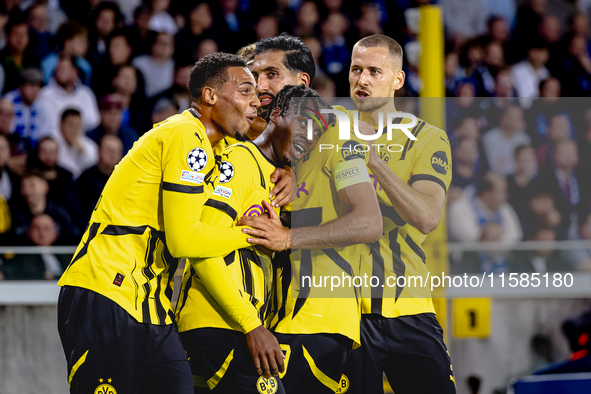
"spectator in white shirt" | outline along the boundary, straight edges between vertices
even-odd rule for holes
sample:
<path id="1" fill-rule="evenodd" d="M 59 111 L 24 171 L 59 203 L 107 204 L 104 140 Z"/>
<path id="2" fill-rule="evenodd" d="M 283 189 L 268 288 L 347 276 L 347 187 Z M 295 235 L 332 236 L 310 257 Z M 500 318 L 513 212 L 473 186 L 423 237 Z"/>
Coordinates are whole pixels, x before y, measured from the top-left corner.
<path id="1" fill-rule="evenodd" d="M 486 225 L 492 223 L 498 223 L 502 229 L 501 242 L 514 242 L 522 240 L 523 232 L 517 214 L 508 202 L 507 184 L 504 178 L 488 172 L 478 184 L 476 194 L 465 192 L 462 197 L 451 202 L 448 209 L 448 232 L 450 241 L 461 242 L 473 242 L 479 240 Z"/>
<path id="2" fill-rule="evenodd" d="M 499 126 L 492 129 L 483 135 L 483 145 L 486 157 L 491 169 L 495 173 L 505 175 L 512 175 L 515 171 L 515 150 L 519 145 L 531 145 L 531 139 L 524 131 L 526 124 L 524 118 L 523 110 L 518 105 L 513 105 L 504 109 L 501 114 L 499 121 Z"/>
<path id="3" fill-rule="evenodd" d="M 540 39 L 532 44 L 528 50 L 526 59 L 518 63 L 511 68 L 511 74 L 515 88 L 520 98 L 521 105 L 526 109 L 530 107 L 533 101 L 532 98 L 539 96 L 539 86 L 540 82 L 550 77 L 550 72 L 545 66 L 549 59 L 549 50 L 546 42 Z"/>
<path id="4" fill-rule="evenodd" d="M 95 142 L 93 141 L 82 132 L 82 120 L 81 113 L 75 109 L 67 109 L 62 113 L 60 126 L 61 134 L 56 140 L 59 146 L 58 161 L 58 165 L 64 168 L 72 173 L 74 180 L 78 178 L 82 172 L 98 163 L 98 148 Z"/>
<path id="5" fill-rule="evenodd" d="M 62 56 L 59 60 L 54 72 L 54 77 L 47 86 L 43 87 L 39 94 L 39 106 L 43 112 L 44 119 L 46 119 L 46 129 L 40 131 L 40 137 L 49 135 L 57 139 L 60 135 L 60 115 L 68 108 L 72 108 L 76 109 L 81 113 L 82 119 L 82 130 L 88 131 L 97 127 L 100 122 L 100 115 L 95 95 L 90 88 L 80 83 L 77 70 L 73 58 L 68 56 Z"/>
<path id="6" fill-rule="evenodd" d="M 172 86 L 173 82 L 175 64 L 172 58 L 174 51 L 174 39 L 172 35 L 165 33 L 160 33 L 156 36 L 151 48 L 151 54 L 139 56 L 132 61 L 132 65 L 141 71 L 145 81 L 145 92 L 147 97 L 152 97 L 166 90 Z"/>

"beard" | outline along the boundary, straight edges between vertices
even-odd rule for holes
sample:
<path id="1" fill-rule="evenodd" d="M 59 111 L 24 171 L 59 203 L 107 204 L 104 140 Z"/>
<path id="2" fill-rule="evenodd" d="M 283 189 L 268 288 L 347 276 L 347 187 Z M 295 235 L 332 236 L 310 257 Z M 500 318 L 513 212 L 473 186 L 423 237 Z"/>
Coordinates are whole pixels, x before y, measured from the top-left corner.
<path id="1" fill-rule="evenodd" d="M 248 131 L 244 132 L 240 132 L 239 130 L 235 130 L 234 137 L 237 140 L 241 142 L 243 142 L 249 140 L 248 136 L 247 135 Z"/>
<path id="2" fill-rule="evenodd" d="M 364 100 L 360 100 L 353 96 L 352 100 L 357 110 L 361 112 L 372 112 L 382 107 L 387 104 L 389 101 L 394 99 L 390 97 L 375 97 L 377 98 L 371 97 Z"/>
<path id="3" fill-rule="evenodd" d="M 270 113 L 272 109 L 272 104 L 275 99 L 276 96 L 270 93 L 264 93 L 264 95 L 269 95 L 272 99 L 270 103 L 264 106 L 260 106 L 259 109 L 259 116 L 265 120 L 265 121 L 269 122 L 269 119 Z"/>

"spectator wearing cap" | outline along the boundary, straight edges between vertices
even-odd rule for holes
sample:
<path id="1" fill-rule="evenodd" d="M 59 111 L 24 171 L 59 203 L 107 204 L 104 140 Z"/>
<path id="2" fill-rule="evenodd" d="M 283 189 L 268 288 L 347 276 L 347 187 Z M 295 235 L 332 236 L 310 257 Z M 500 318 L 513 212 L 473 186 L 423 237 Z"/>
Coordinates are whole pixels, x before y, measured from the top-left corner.
<path id="1" fill-rule="evenodd" d="M 61 133 L 56 139 L 59 145 L 58 164 L 72 173 L 74 178 L 77 179 L 83 171 L 91 167 L 97 163 L 98 159 L 98 149 L 96 143 L 83 133 L 82 128 L 82 120 L 80 112 L 75 109 L 69 108 L 64 111 L 61 116 L 60 129 Z"/>
<path id="2" fill-rule="evenodd" d="M 101 99 L 99 106 L 101 118 L 101 122 L 99 126 L 91 131 L 87 132 L 87 136 L 91 139 L 98 145 L 104 136 L 109 135 L 117 136 L 121 140 L 123 149 L 123 156 L 132 148 L 133 144 L 139 137 L 136 131 L 122 125 L 123 102 L 121 96 L 115 93 L 107 95 Z"/>
<path id="3" fill-rule="evenodd" d="M 39 95 L 40 90 L 43 85 L 43 73 L 38 69 L 34 68 L 30 68 L 23 71 L 21 75 L 21 82 L 18 88 L 8 93 L 3 99 L 10 102 L 14 105 L 14 117 L 10 127 L 11 133 L 30 139 L 35 146 L 46 124 L 43 116 L 43 112 L 37 99 Z"/>
<path id="4" fill-rule="evenodd" d="M 75 59 L 74 64 L 79 70 L 79 75 L 80 79 L 85 85 L 90 86 L 92 78 L 92 66 L 85 58 L 88 48 L 88 32 L 86 28 L 77 21 L 70 21 L 61 25 L 56 35 L 56 43 L 57 45 L 56 52 L 51 53 L 41 60 L 41 69 L 43 73 L 45 83 L 48 84 L 54 74 L 54 72 L 62 56 L 71 57 Z"/>
<path id="5" fill-rule="evenodd" d="M 114 169 L 124 155 L 122 142 L 117 136 L 111 135 L 106 135 L 100 140 L 99 151 L 99 159 L 97 164 L 84 172 L 77 181 L 77 185 L 84 214 L 85 220 L 88 221 L 99 199 L 103 189 Z"/>
<path id="6" fill-rule="evenodd" d="M 47 121 L 48 132 L 40 133 L 41 136 L 48 135 L 52 136 L 57 140 L 60 135 L 60 117 L 64 110 L 68 108 L 76 108 L 82 115 L 82 127 L 84 131 L 93 130 L 100 122 L 100 116 L 96 99 L 94 92 L 87 86 L 81 84 L 78 75 L 78 70 L 75 66 L 75 58 L 68 56 L 61 56 L 56 66 L 54 77 L 48 84 L 42 88 L 39 94 L 39 104 L 44 112 L 44 117 Z"/>
<path id="7" fill-rule="evenodd" d="M 20 75 L 23 70 L 28 67 L 38 67 L 38 61 L 29 49 L 29 28 L 24 18 L 18 16 L 9 22 L 6 28 L 6 32 L 7 46 L 0 53 L 0 62 L 3 64 L 5 73 L 5 81 L 2 93 L 4 94 L 18 87 L 20 79 Z"/>
<path id="8" fill-rule="evenodd" d="M 526 58 L 512 67 L 511 72 L 513 83 L 520 99 L 521 105 L 525 108 L 530 108 L 533 101 L 531 98 L 539 96 L 539 85 L 541 81 L 550 77 L 550 72 L 545 66 L 549 59 L 549 53 L 546 41 L 538 39 L 533 42 L 528 49 Z"/>

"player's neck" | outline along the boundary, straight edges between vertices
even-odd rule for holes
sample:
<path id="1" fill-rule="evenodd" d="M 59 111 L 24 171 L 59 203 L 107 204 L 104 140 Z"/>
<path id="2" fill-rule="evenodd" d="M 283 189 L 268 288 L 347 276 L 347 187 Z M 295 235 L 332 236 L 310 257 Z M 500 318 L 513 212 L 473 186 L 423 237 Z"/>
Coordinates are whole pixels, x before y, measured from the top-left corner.
<path id="1" fill-rule="evenodd" d="M 359 120 L 364 122 L 374 127 L 378 127 L 380 122 L 379 121 L 381 115 L 383 118 L 383 122 L 386 122 L 387 113 L 397 112 L 395 106 L 393 98 L 390 102 L 372 111 L 364 112 L 360 112 Z"/>
<path id="2" fill-rule="evenodd" d="M 190 111 L 195 115 L 203 125 L 206 131 L 206 135 L 212 146 L 214 145 L 224 137 L 223 133 L 219 129 L 211 119 L 207 109 L 204 109 L 194 102 L 192 102 Z"/>

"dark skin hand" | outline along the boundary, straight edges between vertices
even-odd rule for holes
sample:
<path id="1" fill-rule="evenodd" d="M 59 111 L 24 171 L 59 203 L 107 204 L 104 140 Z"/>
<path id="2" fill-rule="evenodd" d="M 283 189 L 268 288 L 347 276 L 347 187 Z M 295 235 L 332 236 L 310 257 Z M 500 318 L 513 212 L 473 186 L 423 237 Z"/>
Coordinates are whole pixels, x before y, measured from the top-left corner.
<path id="1" fill-rule="evenodd" d="M 289 165 L 282 168 L 278 168 L 272 173 L 271 178 L 271 182 L 275 183 L 274 187 L 271 191 L 269 197 L 272 201 L 271 205 L 277 208 L 285 205 L 291 202 L 293 197 L 292 194 L 292 190 L 296 190 L 292 188 L 292 173 Z"/>
<path id="2" fill-rule="evenodd" d="M 244 228 L 242 232 L 258 238 L 248 238 L 247 242 L 273 250 L 284 250 L 291 247 L 290 231 L 282 225 L 280 218 L 267 202 L 263 201 L 263 207 L 268 213 L 268 217 L 243 217 L 238 220 L 237 226 L 252 226 L 257 228 Z"/>
<path id="3" fill-rule="evenodd" d="M 277 375 L 285 370 L 284 361 L 285 356 L 282 351 L 277 340 L 274 335 L 261 325 L 248 333 L 246 335 L 247 344 L 254 361 L 255 367 L 259 375 L 263 375 L 267 378 Z"/>

